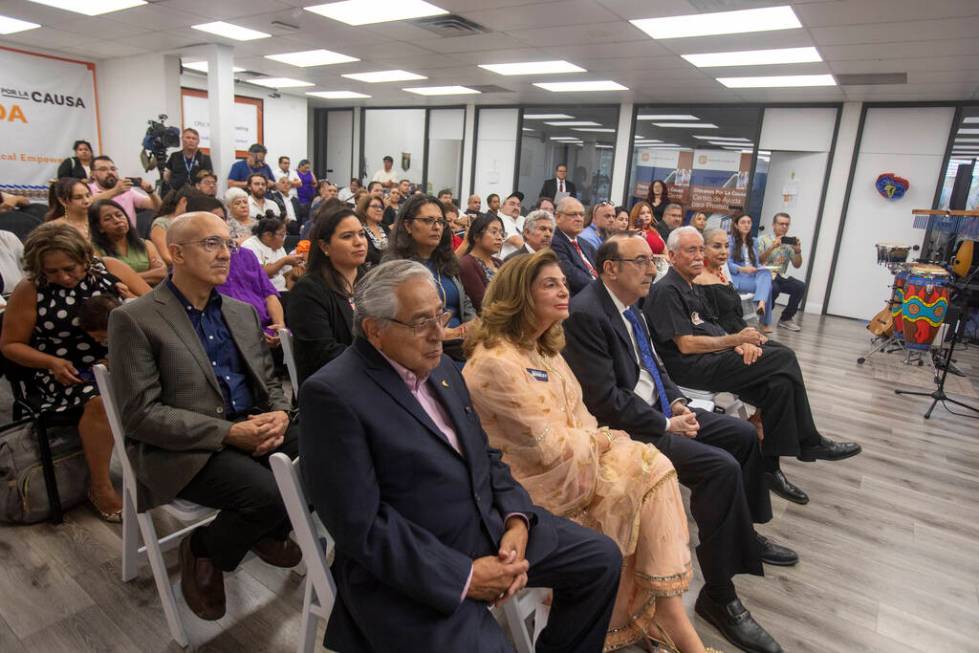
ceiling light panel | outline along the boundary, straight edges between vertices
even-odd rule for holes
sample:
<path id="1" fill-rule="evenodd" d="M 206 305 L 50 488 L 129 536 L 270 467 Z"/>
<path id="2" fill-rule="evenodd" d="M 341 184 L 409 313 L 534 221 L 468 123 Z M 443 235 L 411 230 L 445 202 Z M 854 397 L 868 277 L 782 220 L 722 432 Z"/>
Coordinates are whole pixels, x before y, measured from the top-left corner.
<path id="1" fill-rule="evenodd" d="M 498 64 L 480 64 L 479 67 L 501 75 L 511 76 L 537 74 L 552 74 L 567 73 L 588 72 L 583 68 L 563 60 L 547 61 Z"/>
<path id="2" fill-rule="evenodd" d="M 974 135 L 979 134 L 979 129 L 973 128 L 966 128 L 964 129 L 959 129 L 957 134 Z M 961 140 L 960 138 L 956 140 Z"/>
<path id="3" fill-rule="evenodd" d="M 306 10 L 353 26 L 412 19 L 430 16 L 449 14 L 448 11 L 423 0 L 348 0 L 340 2 L 329 3 L 305 7 Z"/>
<path id="4" fill-rule="evenodd" d="M 31 22 L 0 15 L 0 34 L 4 35 L 17 33 L 41 27 L 41 25 L 36 23 Z"/>
<path id="5" fill-rule="evenodd" d="M 531 114 L 525 113 L 522 117 L 526 120 L 542 120 L 565 119 L 574 119 L 574 116 L 569 115 L 565 114 Z"/>
<path id="6" fill-rule="evenodd" d="M 35 3 L 90 16 L 100 15 L 147 4 L 146 0 L 29 0 Z"/>
<path id="7" fill-rule="evenodd" d="M 539 83 L 534 83 L 533 85 L 551 92 L 587 92 L 610 91 L 624 91 L 630 89 L 616 82 L 609 80 L 599 80 L 597 81 L 561 82 Z"/>
<path id="8" fill-rule="evenodd" d="M 340 90 L 338 91 L 324 91 L 306 92 L 306 95 L 326 99 L 333 99 L 337 100 L 342 99 L 359 99 L 370 98 L 371 96 L 366 94 L 345 90 Z"/>
<path id="9" fill-rule="evenodd" d="M 276 89 L 289 88 L 310 87 L 315 85 L 312 83 L 285 77 L 269 77 L 265 78 L 259 78 L 246 80 L 248 83 Z"/>
<path id="10" fill-rule="evenodd" d="M 835 86 L 836 82 L 832 74 L 822 74 L 818 75 L 796 75 L 774 76 L 738 77 L 718 78 L 717 81 L 729 88 L 773 88 L 804 87 Z"/>
<path id="11" fill-rule="evenodd" d="M 718 141 L 747 142 L 751 140 L 743 137 L 724 137 L 708 135 L 693 135 L 693 138 L 701 140 Z"/>
<path id="12" fill-rule="evenodd" d="M 815 47 L 803 47 L 799 48 L 792 48 L 694 54 L 685 54 L 680 56 L 695 66 L 703 68 L 741 66 L 770 65 L 821 62 L 822 59 Z"/>
<path id="13" fill-rule="evenodd" d="M 299 67 L 307 67 L 329 65 L 361 61 L 357 58 L 323 49 L 278 54 L 268 55 L 264 58 Z"/>
<path id="14" fill-rule="evenodd" d="M 208 73 L 208 61 L 182 61 L 181 64 L 183 68 L 204 73 Z M 241 67 L 233 66 L 231 71 L 235 73 L 243 72 L 247 69 Z"/>
<path id="15" fill-rule="evenodd" d="M 270 34 L 236 25 L 222 21 L 193 25 L 193 29 L 240 41 L 248 41 L 271 37 Z"/>
<path id="16" fill-rule="evenodd" d="M 590 127 L 588 128 L 572 128 L 572 131 L 581 132 L 604 133 L 615 133 L 615 129 L 609 128 L 596 128 Z"/>
<path id="17" fill-rule="evenodd" d="M 387 70 L 385 71 L 377 71 L 365 73 L 354 73 L 341 75 L 342 77 L 368 83 L 378 83 L 400 81 L 406 81 L 426 79 L 428 77 L 401 70 Z"/>
<path id="18" fill-rule="evenodd" d="M 719 127 L 717 125 L 710 123 L 687 123 L 665 122 L 654 122 L 653 124 L 658 127 L 667 128 L 686 128 L 715 129 Z"/>
<path id="19" fill-rule="evenodd" d="M 979 123 L 979 116 L 974 116 L 970 117 L 967 117 L 962 120 L 963 123 Z"/>
<path id="20" fill-rule="evenodd" d="M 656 120 L 665 121 L 684 121 L 688 120 L 693 121 L 701 120 L 698 117 L 687 114 L 641 114 L 637 116 L 637 120 L 648 120 L 652 121 Z"/>
<path id="21" fill-rule="evenodd" d="M 602 123 L 598 123 L 593 121 L 551 121 L 543 123 L 545 124 L 555 126 L 566 126 L 570 127 L 575 126 L 579 126 L 584 127 L 589 126 L 600 127 Z"/>
<path id="22" fill-rule="evenodd" d="M 463 86 L 453 85 L 448 86 L 419 87 L 411 88 L 405 88 L 401 90 L 419 95 L 430 96 L 458 95 L 473 94 L 479 94 L 480 91 Z"/>
<path id="23" fill-rule="evenodd" d="M 634 20 L 629 21 L 654 39 L 664 39 L 759 32 L 799 28 L 803 27 L 790 6 L 774 7 L 711 13 L 705 13 Z"/>

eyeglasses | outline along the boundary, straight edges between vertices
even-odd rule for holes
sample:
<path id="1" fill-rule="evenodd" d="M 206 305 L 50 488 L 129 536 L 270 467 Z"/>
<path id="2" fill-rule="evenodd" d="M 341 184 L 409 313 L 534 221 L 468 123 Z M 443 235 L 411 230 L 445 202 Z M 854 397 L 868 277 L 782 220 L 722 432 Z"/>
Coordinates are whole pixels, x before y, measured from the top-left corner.
<path id="1" fill-rule="evenodd" d="M 443 230 L 447 225 L 447 221 L 443 219 L 430 217 L 416 217 L 412 219 L 429 227 L 437 226 Z"/>
<path id="2" fill-rule="evenodd" d="M 226 239 L 216 236 L 212 236 L 201 240 L 180 242 L 175 244 L 182 245 L 188 245 L 193 244 L 201 246 L 207 252 L 212 253 L 218 251 L 223 245 L 231 254 L 236 252 L 240 249 L 237 241 L 230 239 Z"/>
<path id="3" fill-rule="evenodd" d="M 414 323 L 408 323 L 392 318 L 387 319 L 389 321 L 409 329 L 413 337 L 435 330 L 439 330 L 445 327 L 451 318 L 451 312 L 447 311 L 443 311 L 438 316 L 420 320 Z"/>
<path id="4" fill-rule="evenodd" d="M 558 211 L 558 213 L 564 215 L 574 217 L 584 217 L 584 211 L 570 212 Z"/>
<path id="5" fill-rule="evenodd" d="M 626 262 L 630 262 L 635 264 L 641 268 L 646 268 L 654 265 L 654 261 L 653 257 L 647 256 L 639 256 L 631 259 L 623 258 L 617 258 L 611 259 L 615 261 Z"/>

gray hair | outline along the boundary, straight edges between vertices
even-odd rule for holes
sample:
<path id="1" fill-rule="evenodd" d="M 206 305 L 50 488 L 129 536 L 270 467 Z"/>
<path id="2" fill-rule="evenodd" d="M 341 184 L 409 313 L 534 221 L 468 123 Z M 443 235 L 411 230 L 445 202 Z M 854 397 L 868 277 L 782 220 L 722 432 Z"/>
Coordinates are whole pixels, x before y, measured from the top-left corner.
<path id="1" fill-rule="evenodd" d="M 728 232 L 724 229 L 717 227 L 706 228 L 704 232 L 703 236 L 705 243 L 715 236 L 718 232 L 724 234 L 726 239 L 728 236 Z"/>
<path id="2" fill-rule="evenodd" d="M 237 187 L 232 187 L 227 189 L 224 195 L 224 204 L 230 209 L 231 204 L 237 199 L 242 198 L 248 198 L 248 193 L 241 188 Z"/>
<path id="3" fill-rule="evenodd" d="M 380 320 L 391 320 L 397 315 L 399 308 L 396 292 L 401 285 L 414 278 L 425 278 L 435 289 L 435 282 L 431 272 L 421 263 L 406 259 L 387 261 L 373 268 L 355 285 L 353 299 L 355 307 L 353 322 L 354 336 L 367 337 L 363 327 L 363 321 L 368 318 Z"/>
<path id="4" fill-rule="evenodd" d="M 676 208 L 682 211 L 684 211 L 683 205 L 679 203 L 672 202 L 667 204 L 664 208 L 664 213 L 669 210 Z"/>
<path id="5" fill-rule="evenodd" d="M 679 246 L 679 241 L 682 236 L 686 234 L 693 234 L 702 239 L 703 238 L 698 230 L 694 227 L 688 225 L 686 226 L 678 227 L 670 232 L 667 241 L 667 247 L 669 251 L 676 252 Z"/>
<path id="6" fill-rule="evenodd" d="M 568 210 L 572 205 L 572 203 L 579 205 L 582 203 L 574 197 L 567 196 L 562 198 L 559 202 L 556 207 L 556 213 L 561 213 L 567 215 Z"/>
<path id="7" fill-rule="evenodd" d="M 526 233 L 531 231 L 536 227 L 538 222 L 547 221 L 553 229 L 555 226 L 555 219 L 549 211 L 540 209 L 530 212 L 526 217 L 523 227 L 523 231 Z"/>

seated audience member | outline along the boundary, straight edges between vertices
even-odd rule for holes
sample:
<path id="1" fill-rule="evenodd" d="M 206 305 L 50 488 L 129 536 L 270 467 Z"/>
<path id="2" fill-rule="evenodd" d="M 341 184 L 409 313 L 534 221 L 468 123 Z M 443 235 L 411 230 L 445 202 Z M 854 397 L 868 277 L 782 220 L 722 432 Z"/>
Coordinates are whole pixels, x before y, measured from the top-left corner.
<path id="1" fill-rule="evenodd" d="M 487 212 L 497 216 L 501 206 L 501 200 L 498 194 L 493 193 L 487 196 Z"/>
<path id="2" fill-rule="evenodd" d="M 466 211 L 470 213 L 480 213 L 481 211 L 482 204 L 480 196 L 477 194 L 473 194 L 468 197 L 467 202 L 467 206 Z"/>
<path id="3" fill-rule="evenodd" d="M 310 205 L 310 212 L 315 213 L 323 202 L 337 198 L 338 191 L 337 186 L 327 179 L 323 179 L 318 182 L 317 189 L 317 195 L 312 201 Z"/>
<path id="4" fill-rule="evenodd" d="M 458 361 L 464 361 L 461 349 L 462 341 L 477 315 L 460 279 L 459 263 L 451 247 L 451 232 L 447 227 L 441 205 L 433 196 L 417 195 L 407 200 L 392 228 L 391 240 L 382 261 L 406 259 L 419 261 L 431 272 L 436 281 L 443 307 L 449 314 L 448 321 L 441 332 L 445 341 L 451 341 L 446 347 L 446 353 Z"/>
<path id="5" fill-rule="evenodd" d="M 657 231 L 660 235 L 665 243 L 668 238 L 670 232 L 682 226 L 684 217 L 684 208 L 681 204 L 675 203 L 667 203 L 664 209 L 661 216 L 656 216 L 655 207 L 650 203 L 653 208 L 654 215 L 658 220 L 654 226 Z"/>
<path id="6" fill-rule="evenodd" d="M 674 464 L 680 483 L 691 489 L 691 512 L 698 524 L 700 545 L 696 548 L 705 582 L 697 608 L 739 648 L 764 651 L 779 650 L 773 639 L 752 619 L 739 602 L 731 577 L 740 573 L 763 574 L 762 562 L 778 565 L 796 564 L 799 556 L 755 533 L 752 523 L 767 523 L 773 516 L 755 427 L 735 417 L 687 407 L 687 400 L 659 362 L 645 320 L 636 303 L 647 295 L 655 270 L 652 253 L 644 237 L 638 236 L 613 236 L 598 250 L 597 263 L 601 276 L 571 300 L 570 318 L 564 322 L 566 343 L 563 354 L 582 387 L 584 404 L 600 423 L 628 432 L 633 439 L 652 444 Z"/>
<path id="7" fill-rule="evenodd" d="M 452 236 L 452 248 L 458 258 L 465 254 L 466 235 L 473 219 L 469 214 L 460 214 L 458 208 L 453 204 L 447 204 L 443 203 L 442 206 L 447 223 L 447 227 L 451 230 Z"/>
<path id="8" fill-rule="evenodd" d="M 504 226 L 500 217 L 483 216 L 474 220 L 467 233 L 464 255 L 459 260 L 459 275 L 465 291 L 477 313 L 481 311 L 483 298 L 486 288 L 502 264 L 502 260 L 498 256 L 504 241 Z"/>
<path id="9" fill-rule="evenodd" d="M 814 422 L 801 370 L 795 355 L 790 349 L 773 345 L 760 333 L 751 327 L 730 335 L 716 322 L 711 319 L 701 288 L 692 282 L 703 270 L 704 245 L 702 236 L 692 227 L 683 227 L 671 233 L 668 245 L 671 267 L 663 280 L 653 286 L 643 308 L 660 356 L 673 379 L 682 386 L 716 392 L 731 392 L 760 409 L 765 437 L 761 445 L 769 488 L 784 498 L 804 505 L 809 499 L 805 492 L 787 480 L 779 465 L 779 456 L 794 456 L 803 461 L 826 460 L 841 460 L 860 453 L 860 445 L 848 442 L 835 442 L 821 435 Z"/>
<path id="10" fill-rule="evenodd" d="M 112 257 L 126 264 L 149 285 L 155 285 L 165 278 L 167 269 L 156 248 L 152 242 L 141 238 L 130 225 L 122 207 L 113 200 L 101 200 L 94 203 L 89 210 L 89 225 L 92 242 L 98 255 L 104 257 Z"/>
<path id="11" fill-rule="evenodd" d="M 729 236 L 725 230 L 718 228 L 708 228 L 703 234 L 705 246 L 703 271 L 694 279 L 694 283 L 700 287 L 705 306 L 713 320 L 729 334 L 737 333 L 747 328 L 740 295 L 731 282 L 727 266 L 729 258 Z"/>
<path id="12" fill-rule="evenodd" d="M 797 278 L 786 276 L 789 262 L 797 269 L 802 266 L 801 243 L 796 236 L 792 244 L 784 243 L 782 239 L 787 236 L 791 220 L 790 214 L 781 212 L 774 215 L 772 225 L 773 233 L 759 237 L 757 246 L 759 262 L 763 265 L 779 266 L 778 272 L 772 283 L 771 309 L 774 310 L 775 302 L 782 292 L 788 293 L 789 299 L 776 324 L 793 332 L 801 330 L 794 318 L 806 289 L 805 283 Z"/>
<path id="13" fill-rule="evenodd" d="M 393 169 L 394 159 L 390 156 L 383 156 L 383 167 L 375 172 L 372 178 L 372 182 L 378 182 L 382 184 L 383 188 L 388 189 L 395 187 L 397 183 L 397 174 Z"/>
<path id="14" fill-rule="evenodd" d="M 567 197 L 558 202 L 556 213 L 556 228 L 551 242 L 551 246 L 567 279 L 568 286 L 572 294 L 577 293 L 598 277 L 594 265 L 595 249 L 590 243 L 578 238 L 584 227 L 584 206 L 574 198 Z"/>
<path id="15" fill-rule="evenodd" d="M 361 184 L 359 178 L 351 178 L 347 187 L 339 190 L 337 197 L 342 201 L 349 204 L 355 204 L 355 197 L 361 188 Z"/>
<path id="16" fill-rule="evenodd" d="M 252 217 L 249 196 L 247 192 L 241 188 L 232 187 L 227 189 L 224 196 L 224 201 L 227 213 L 227 221 L 231 237 L 239 243 L 251 236 L 251 231 L 258 222 Z"/>
<path id="17" fill-rule="evenodd" d="M 551 213 L 542 209 L 536 209 L 526 216 L 523 227 L 524 246 L 504 258 L 504 262 L 521 255 L 534 253 L 550 246 L 555 228 L 555 222 Z"/>
<path id="18" fill-rule="evenodd" d="M 500 256 L 504 258 L 521 248 L 524 242 L 521 236 L 524 220 L 520 214 L 521 208 L 521 198 L 516 192 L 506 198 L 497 214 L 504 227 L 504 241 Z"/>
<path id="19" fill-rule="evenodd" d="M 596 251 L 608 235 L 610 226 L 615 214 L 615 207 L 613 203 L 605 201 L 594 205 L 590 207 L 591 219 L 587 221 L 584 230 L 580 233 L 579 238 L 591 244 Z"/>
<path id="20" fill-rule="evenodd" d="M 91 144 L 85 140 L 76 140 L 73 145 L 74 156 L 64 159 L 58 167 L 56 175 L 57 178 L 64 178 L 68 177 L 86 181 L 92 177 L 92 170 L 93 150 Z"/>
<path id="21" fill-rule="evenodd" d="M 337 356 L 353 341 L 353 300 L 354 286 L 365 270 L 369 239 L 364 237 L 364 228 L 357 216 L 348 208 L 341 208 L 326 214 L 319 219 L 310 234 L 311 244 L 307 272 L 297 282 L 291 291 L 286 310 L 286 324 L 292 332 L 299 384 Z"/>
<path id="22" fill-rule="evenodd" d="M 706 213 L 702 212 L 697 212 L 693 214 L 690 220 L 690 225 L 697 229 L 702 234 L 704 234 L 706 228 L 707 222 L 707 217 Z"/>
<path id="23" fill-rule="evenodd" d="M 285 176 L 281 176 L 276 181 L 274 185 L 266 194 L 266 198 L 273 201 L 278 209 L 278 215 L 283 221 L 287 228 L 288 233 L 298 234 L 300 226 L 297 217 L 296 208 L 290 195 L 291 188 L 289 178 Z"/>
<path id="24" fill-rule="evenodd" d="M 79 328 L 86 332 L 90 337 L 104 347 L 108 348 L 108 322 L 111 312 L 120 307 L 122 303 L 116 295 L 106 293 L 92 296 L 84 301 L 78 313 Z M 107 358 L 100 362 L 107 363 Z"/>
<path id="25" fill-rule="evenodd" d="M 88 218 L 88 211 L 93 202 L 91 191 L 85 183 L 73 177 L 61 178 L 52 185 L 53 195 L 55 200 L 45 218 L 46 222 L 66 224 L 77 230 L 86 240 L 90 240 L 90 230 Z"/>
<path id="26" fill-rule="evenodd" d="M 245 190 L 248 194 L 249 216 L 253 219 L 257 219 L 267 217 L 281 217 L 281 210 L 278 204 L 266 197 L 269 182 L 267 178 L 260 174 L 253 174 L 249 176 Z"/>
<path id="27" fill-rule="evenodd" d="M 209 212 L 214 214 L 226 221 L 226 211 L 223 203 L 215 197 L 194 193 L 187 199 L 186 212 Z"/>
<path id="28" fill-rule="evenodd" d="M 277 168 L 273 170 L 273 180 L 269 183 L 270 188 L 276 186 L 279 180 L 285 178 L 288 183 L 288 190 L 286 194 L 289 199 L 297 197 L 297 189 L 303 184 L 297 172 L 290 169 L 291 161 L 288 156 L 279 156 L 277 163 Z"/>
<path id="29" fill-rule="evenodd" d="M 311 214 L 311 218 L 304 223 L 300 231 L 300 239 L 308 239 L 309 234 L 318 219 L 328 213 L 343 208 L 349 208 L 349 206 L 334 197 L 323 201 L 318 205 L 316 211 Z"/>
<path id="30" fill-rule="evenodd" d="M 446 205 L 454 204 L 453 193 L 451 189 L 446 188 L 439 191 L 436 196 L 439 201 Z"/>
<path id="31" fill-rule="evenodd" d="M 166 266 L 170 266 L 169 251 L 166 245 L 166 233 L 175 218 L 187 211 L 188 199 L 201 193 L 186 184 L 178 190 L 169 191 L 164 198 L 156 217 L 151 224 L 149 240 L 153 243 L 160 257 Z"/>
<path id="32" fill-rule="evenodd" d="M 568 170 L 567 165 L 563 163 L 559 163 L 555 169 L 555 174 L 554 178 L 545 180 L 538 195 L 542 197 L 552 198 L 557 201 L 566 196 L 577 197 L 577 193 L 575 184 L 567 179 L 567 174 Z"/>
<path id="33" fill-rule="evenodd" d="M 301 427 L 300 458 L 309 498 L 337 544 L 333 569 L 338 596 L 326 630 L 325 646 L 339 651 L 503 651 L 512 648 L 487 606 L 503 603 L 526 585 L 554 589 L 548 623 L 535 644 L 538 652 L 584 653 L 601 651 L 616 590 L 621 557 L 611 540 L 538 508 L 488 443 L 473 410 L 465 382 L 454 364 L 441 354 L 446 312 L 430 272 L 417 262 L 398 260 L 374 268 L 355 286 L 354 344 L 304 382 L 300 394 Z"/>
<path id="34" fill-rule="evenodd" d="M 658 227 L 658 225 L 662 220 L 665 210 L 670 204 L 667 187 L 663 181 L 657 179 L 650 183 L 647 195 L 646 202 L 651 207 L 653 214 L 653 224 Z"/>
<path id="35" fill-rule="evenodd" d="M 230 255 L 229 271 L 224 281 L 217 287 L 217 291 L 221 294 L 251 305 L 257 313 L 259 322 L 267 344 L 271 347 L 277 347 L 279 343 L 278 330 L 284 327 L 284 311 L 278 293 L 254 252 L 239 245 Z"/>
<path id="36" fill-rule="evenodd" d="M 675 642 L 682 653 L 703 652 L 704 648 L 684 610 L 682 596 L 693 576 L 686 519 L 675 471 L 670 461 L 651 445 L 631 440 L 627 433 L 602 427 L 582 404 L 582 390 L 560 353 L 563 343 L 561 323 L 567 318 L 570 296 L 555 254 L 547 250 L 516 259 L 502 269 L 487 292 L 484 317 L 467 344 L 468 358 L 463 373 L 475 409 L 493 448 L 500 450 L 516 481 L 526 486 L 532 500 L 553 513 L 604 533 L 616 543 L 624 559 L 616 602 L 603 650 L 610 651 L 650 639 Z"/>
<path id="37" fill-rule="evenodd" d="M 0 295 L 5 297 L 11 294 L 13 290 L 23 277 L 22 259 L 23 253 L 23 245 L 17 235 L 9 231 L 0 230 Z"/>
<path id="38" fill-rule="evenodd" d="M 614 235 L 627 234 L 630 230 L 630 218 L 629 211 L 623 206 L 617 206 L 614 210 L 614 216 L 609 223 L 608 232 L 610 236 Z"/>
<path id="39" fill-rule="evenodd" d="M 539 197 L 537 201 L 532 208 L 532 210 L 543 210 L 547 211 L 553 215 L 555 211 L 555 203 L 553 199 L 549 197 Z"/>
<path id="40" fill-rule="evenodd" d="M 213 171 L 206 169 L 195 173 L 194 177 L 195 181 L 193 185 L 196 190 L 205 195 L 212 197 L 216 197 L 217 193 L 217 177 Z"/>
<path id="41" fill-rule="evenodd" d="M 109 320 L 109 360 L 128 362 L 112 366 L 112 381 L 138 485 L 137 510 L 142 511 L 180 498 L 221 511 L 211 523 L 197 528 L 180 543 L 181 591 L 188 606 L 200 619 L 215 620 L 225 615 L 223 572 L 233 572 L 249 550 L 270 565 L 289 569 L 302 560 L 298 546 L 288 538 L 290 523 L 268 463 L 268 455 L 279 450 L 293 457 L 298 453 L 295 425 L 290 423 L 289 404 L 273 371 L 272 357 L 259 334 L 259 325 L 253 308 L 215 291 L 228 275 L 230 252 L 238 247 L 224 222 L 210 213 L 187 213 L 174 222 L 167 234 L 174 274 L 147 296 L 113 311 Z"/>
<path id="42" fill-rule="evenodd" d="M 370 181 L 367 186 L 367 192 L 372 195 L 383 199 L 384 195 L 384 186 L 380 182 Z"/>
<path id="43" fill-rule="evenodd" d="M 10 211 L 23 207 L 29 206 L 31 203 L 29 198 L 22 195 L 4 192 L 0 191 L 0 213 L 4 213 Z"/>
<path id="44" fill-rule="evenodd" d="M 270 182 L 274 180 L 274 175 L 270 167 L 265 161 L 267 150 L 263 145 L 256 143 L 250 146 L 246 158 L 237 160 L 230 169 L 228 177 L 228 187 L 247 189 L 250 175 L 255 174 L 261 174 Z"/>
<path id="45" fill-rule="evenodd" d="M 139 186 L 141 193 L 135 191 L 132 179 L 127 177 L 119 178 L 117 169 L 111 158 L 104 156 L 98 156 L 93 159 L 93 181 L 89 186 L 94 201 L 106 199 L 112 199 L 122 206 L 133 227 L 137 227 L 136 218 L 136 209 L 143 209 L 158 210 L 161 204 L 161 198 L 157 193 L 154 185 L 146 178 L 139 178 Z"/>
<path id="46" fill-rule="evenodd" d="M 259 219 L 253 230 L 253 235 L 241 243 L 242 248 L 248 249 L 254 253 L 274 286 L 280 292 L 284 292 L 290 289 L 301 274 L 305 263 L 302 255 L 289 255 L 284 248 L 284 244 L 286 236 L 286 226 L 281 219 L 273 217 Z"/>
<path id="47" fill-rule="evenodd" d="M 399 188 L 392 188 L 385 198 L 385 209 L 383 219 L 384 226 L 390 229 L 396 220 L 401 207 L 405 200 L 405 196 L 401 192 Z"/>
<path id="48" fill-rule="evenodd" d="M 297 176 L 299 177 L 301 184 L 296 190 L 298 199 L 301 206 L 308 208 L 316 195 L 318 183 L 315 176 L 312 171 L 310 162 L 306 159 L 301 159 L 297 168 Z"/>
<path id="49" fill-rule="evenodd" d="M 63 223 L 54 222 L 38 226 L 24 242 L 24 277 L 13 290 L 5 310 L 0 345 L 4 357 L 14 363 L 34 370 L 34 382 L 42 397 L 41 410 L 60 412 L 76 409 L 82 411 L 78 428 L 90 476 L 89 501 L 104 520 L 120 523 L 122 502 L 110 479 L 109 468 L 113 439 L 91 368 L 107 355 L 105 348 L 78 326 L 78 313 L 87 298 L 102 294 L 119 295 L 123 283 L 129 294 L 142 295 L 151 289 L 121 261 L 97 258 L 91 244 L 77 230 Z"/>
<path id="50" fill-rule="evenodd" d="M 397 186 L 403 198 L 407 198 L 413 194 L 412 183 L 408 178 L 402 178 Z"/>
<path id="51" fill-rule="evenodd" d="M 181 132 L 181 150 L 171 153 L 165 165 L 163 179 L 172 190 L 180 190 L 183 186 L 196 180 L 195 173 L 202 170 L 213 170 L 213 164 L 209 156 L 199 149 L 200 136 L 196 129 L 188 127 Z"/>
<path id="52" fill-rule="evenodd" d="M 772 319 L 772 278 L 769 270 L 759 266 L 754 240 L 751 233 L 752 219 L 750 215 L 745 214 L 732 221 L 729 244 L 730 252 L 728 267 L 732 284 L 739 293 L 752 292 L 754 303 L 762 325 L 762 333 L 770 332 L 769 326 Z"/>
<path id="53" fill-rule="evenodd" d="M 357 205 L 356 213 L 363 225 L 368 247 L 366 259 L 368 266 L 374 266 L 379 264 L 384 253 L 388 246 L 388 230 L 383 226 L 384 208 L 384 201 L 379 198 L 369 194 L 361 197 Z"/>
<path id="54" fill-rule="evenodd" d="M 666 248 L 664 239 L 657 230 L 655 224 L 656 222 L 652 208 L 648 202 L 640 201 L 634 205 L 630 213 L 630 228 L 640 233 L 644 236 L 653 254 L 660 255 L 664 254 Z"/>

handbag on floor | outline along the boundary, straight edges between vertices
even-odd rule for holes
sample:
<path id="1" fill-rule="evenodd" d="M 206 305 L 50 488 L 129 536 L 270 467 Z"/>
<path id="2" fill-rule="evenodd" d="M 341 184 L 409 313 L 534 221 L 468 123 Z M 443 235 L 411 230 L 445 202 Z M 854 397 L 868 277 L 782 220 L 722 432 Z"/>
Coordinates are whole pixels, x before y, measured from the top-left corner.
<path id="1" fill-rule="evenodd" d="M 26 524 L 36 523 L 48 519 L 50 511 L 38 444 L 33 421 L 23 420 L 0 427 L 0 522 Z M 63 510 L 68 510 L 84 500 L 89 482 L 88 466 L 85 462 L 77 429 L 69 427 L 48 427 L 46 431 L 49 438 L 58 489 Z"/>

